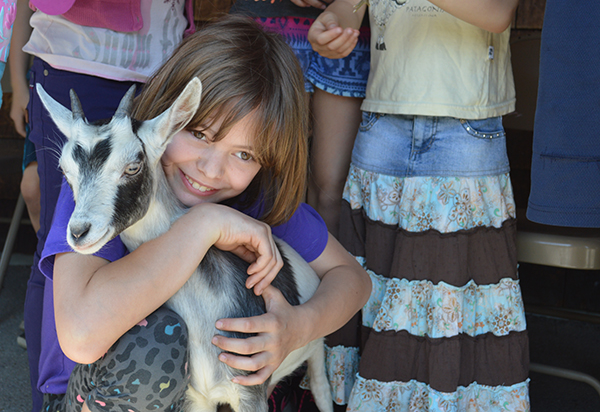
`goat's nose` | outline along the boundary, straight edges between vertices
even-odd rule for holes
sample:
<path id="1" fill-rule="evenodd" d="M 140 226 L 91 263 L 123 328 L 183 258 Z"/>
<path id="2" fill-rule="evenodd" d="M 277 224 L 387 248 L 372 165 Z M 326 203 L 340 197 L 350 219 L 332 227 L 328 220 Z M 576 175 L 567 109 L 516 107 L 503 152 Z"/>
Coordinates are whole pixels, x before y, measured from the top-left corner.
<path id="1" fill-rule="evenodd" d="M 70 230 L 71 234 L 75 240 L 79 240 L 85 237 L 88 233 L 91 227 L 91 223 L 87 222 L 83 223 L 82 223 L 70 226 Z"/>

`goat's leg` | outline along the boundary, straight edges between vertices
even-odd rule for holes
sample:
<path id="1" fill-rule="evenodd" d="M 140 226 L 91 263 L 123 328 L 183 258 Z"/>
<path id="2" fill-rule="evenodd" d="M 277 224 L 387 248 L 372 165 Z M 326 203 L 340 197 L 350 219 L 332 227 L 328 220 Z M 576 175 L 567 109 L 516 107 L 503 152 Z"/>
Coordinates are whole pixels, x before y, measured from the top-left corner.
<path id="1" fill-rule="evenodd" d="M 310 380 L 310 389 L 318 409 L 322 412 L 333 412 L 333 404 L 330 386 L 326 373 L 325 366 L 325 350 L 324 345 L 321 341 L 312 352 L 311 356 L 307 359 L 308 365 L 307 373 Z"/>

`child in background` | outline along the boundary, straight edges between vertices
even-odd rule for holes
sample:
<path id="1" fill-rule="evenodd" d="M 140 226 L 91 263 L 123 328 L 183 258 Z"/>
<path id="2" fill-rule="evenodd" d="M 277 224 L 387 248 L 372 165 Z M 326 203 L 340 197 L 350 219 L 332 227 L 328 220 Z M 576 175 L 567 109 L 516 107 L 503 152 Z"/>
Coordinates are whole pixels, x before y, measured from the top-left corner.
<path id="1" fill-rule="evenodd" d="M 2 25 L 0 28 L 0 79 L 3 77 L 10 50 L 11 40 L 13 29 L 13 25 L 15 21 L 17 13 L 17 7 L 16 0 L 4 0 L 0 5 L 0 18 Z M 2 102 L 2 91 L 0 87 L 0 106 Z"/>
<path id="2" fill-rule="evenodd" d="M 11 78 L 12 98 L 10 116 L 14 123 L 17 133 L 25 138 L 23 162 L 23 173 L 20 188 L 34 231 L 37 233 L 40 227 L 40 197 L 39 178 L 37 168 L 37 160 L 33 143 L 29 139 L 27 106 L 29 99 L 29 86 L 26 74 L 29 69 L 30 61 L 30 55 L 21 50 L 30 37 L 31 29 L 29 19 L 32 13 L 27 0 L 17 0 L 17 15 L 13 32 L 12 41 L 13 48 L 9 60 L 9 66 Z"/>
<path id="3" fill-rule="evenodd" d="M 46 396 L 45 406 L 51 411 L 78 410 L 181 410 L 188 378 L 185 369 L 187 346 L 186 326 L 178 315 L 162 306 L 190 276 L 211 245 L 228 250 L 245 249 L 256 256 L 249 283 L 265 300 L 269 313 L 251 319 L 224 319 L 218 329 L 258 334 L 250 339 L 235 339 L 217 335 L 212 342 L 224 351 L 219 358 L 232 367 L 257 372 L 236 378 L 241 385 L 255 385 L 265 381 L 291 351 L 344 325 L 367 300 L 370 289 L 368 275 L 329 233 L 318 215 L 307 204 L 299 204 L 305 189 L 308 114 L 305 106 L 297 103 L 303 99 L 302 74 L 292 51 L 279 36 L 262 31 L 258 25 L 245 17 L 227 16 L 186 39 L 143 88 L 132 117 L 142 120 L 156 117 L 169 107 L 191 79 L 197 76 L 203 84 L 202 100 L 196 113 L 185 129 L 175 135 L 162 158 L 163 169 L 176 198 L 191 209 L 170 230 L 127 255 L 118 237 L 93 256 L 76 254 L 66 244 L 64 226 L 74 207 L 69 186 L 64 182 L 40 266 L 54 290 L 57 333 L 65 354 L 79 363 L 63 370 L 46 363 L 40 373 L 54 383 L 55 392 Z M 279 254 L 273 250 L 270 229 L 264 222 L 274 225 L 273 232 L 297 250 L 322 279 L 314 296 L 303 305 L 291 307 L 278 290 L 267 285 L 281 267 Z M 159 390 L 163 362 L 171 363 L 168 392 Z M 175 325 L 171 339 L 164 340 L 159 324 Z M 57 336 L 47 336 L 46 346 L 58 346 Z M 156 362 L 145 363 L 150 350 Z M 152 377 L 134 384 L 138 376 Z M 126 362 L 119 355 L 127 350 Z"/>
<path id="4" fill-rule="evenodd" d="M 337 402 L 348 405 L 348 411 L 528 411 L 528 337 L 517 271 L 515 210 L 501 116 L 514 110 L 515 96 L 509 49 L 510 26 L 518 0 L 444 2 L 436 0 L 371 0 L 368 7 L 372 32 L 372 64 L 363 109 L 363 120 L 353 148 L 351 165 L 345 188 L 339 240 L 370 271 L 374 292 L 362 312 L 362 324 L 346 326 L 351 337 L 358 329 L 362 333 L 353 339 L 336 334 L 346 344 L 337 348 L 339 358 L 346 356 L 357 360 L 329 373 L 346 377 L 344 397 Z M 365 11 L 358 0 L 336 0 L 320 15 L 309 31 L 309 39 L 318 52 L 333 58 L 342 56 Z"/>
<path id="5" fill-rule="evenodd" d="M 277 0 L 273 1 L 237 0 L 230 11 L 254 17 L 265 29 L 281 34 L 293 49 L 300 62 L 305 78 L 305 90 L 311 96 L 312 118 L 312 139 L 310 155 L 310 168 L 307 201 L 324 219 L 330 233 L 337 237 L 342 192 L 350 161 L 351 151 L 361 118 L 360 105 L 364 97 L 370 62 L 369 40 L 370 32 L 368 26 L 363 26 L 354 38 L 353 49 L 347 57 L 338 59 L 329 59 L 321 56 L 313 50 L 307 39 L 308 30 L 316 17 L 321 13 L 326 4 L 316 0 L 309 1 L 297 0 Z"/>
<path id="6" fill-rule="evenodd" d="M 39 370 L 48 370 L 47 363 L 57 368 L 68 368 L 73 366 L 62 354 L 58 346 L 41 346 L 42 334 L 56 335 L 52 327 L 42 330 L 42 318 L 53 318 L 52 311 L 43 313 L 43 302 L 52 300 L 52 287 L 45 288 L 46 282 L 38 264 L 52 220 L 61 185 L 62 175 L 57 164 L 57 152 L 62 146 L 64 138 L 41 105 L 33 84 L 40 83 L 53 98 L 65 105 L 70 104 L 69 91 L 73 87 L 89 115 L 88 120 L 92 121 L 112 116 L 121 98 L 131 85 L 143 83 L 171 54 L 186 34 L 194 31 L 192 0 L 167 2 L 156 0 L 132 0 L 120 2 L 106 2 L 102 0 L 33 0 L 29 3 L 35 10 L 30 20 L 32 32 L 23 50 L 34 57 L 29 79 L 30 93 L 28 101 L 20 100 L 12 110 L 27 112 L 30 129 L 29 138 L 34 145 L 38 164 L 40 199 L 40 226 L 34 262 L 27 288 L 24 317 L 33 401 L 32 412 L 39 412 L 44 393 L 54 393 L 56 383 L 48 376 L 39 375 Z M 52 326 L 53 321 L 43 323 Z"/>

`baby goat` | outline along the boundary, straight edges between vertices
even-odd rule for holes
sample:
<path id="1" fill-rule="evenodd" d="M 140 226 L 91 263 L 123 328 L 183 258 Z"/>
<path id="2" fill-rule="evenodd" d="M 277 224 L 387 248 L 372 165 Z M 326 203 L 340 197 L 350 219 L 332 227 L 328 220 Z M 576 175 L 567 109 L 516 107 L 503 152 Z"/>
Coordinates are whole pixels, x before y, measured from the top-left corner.
<path id="1" fill-rule="evenodd" d="M 77 96 L 71 89 L 71 111 L 54 100 L 37 84 L 37 91 L 52 119 L 67 138 L 60 159 L 60 165 L 72 189 L 76 205 L 68 226 L 67 240 L 75 251 L 86 254 L 96 253 L 106 242 L 118 235 L 130 251 L 165 232 L 186 211 L 169 188 L 159 160 L 172 136 L 185 127 L 198 108 L 202 88 L 199 80 L 194 78 L 170 108 L 152 120 L 137 122 L 130 118 L 134 87 L 127 92 L 109 123 L 88 124 Z M 290 354 L 267 382 L 261 385 L 248 387 L 232 383 L 230 378 L 247 372 L 233 369 L 218 360 L 219 349 L 210 342 L 216 332 L 215 323 L 219 318 L 256 316 L 265 312 L 264 300 L 245 287 L 247 263 L 230 253 L 212 247 L 196 271 L 182 288 L 167 302 L 167 306 L 179 314 L 186 322 L 189 335 L 190 367 L 191 378 L 186 395 L 186 412 L 215 412 L 219 404 L 228 404 L 237 412 L 267 411 L 267 385 L 281 380 L 308 359 L 311 388 L 320 411 L 325 412 L 333 411 L 329 384 L 325 376 L 323 339 L 316 340 Z M 292 305 L 303 303 L 311 297 L 319 284 L 318 277 L 306 262 L 288 245 L 278 240 L 281 253 L 286 263 L 272 284 L 280 290 Z M 244 334 L 228 334 L 239 338 Z"/>

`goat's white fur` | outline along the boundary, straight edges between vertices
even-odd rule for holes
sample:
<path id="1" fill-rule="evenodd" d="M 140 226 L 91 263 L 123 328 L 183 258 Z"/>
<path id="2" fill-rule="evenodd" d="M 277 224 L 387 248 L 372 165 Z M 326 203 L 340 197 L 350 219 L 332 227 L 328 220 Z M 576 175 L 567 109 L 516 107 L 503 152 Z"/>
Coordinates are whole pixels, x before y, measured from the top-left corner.
<path id="1" fill-rule="evenodd" d="M 121 232 L 121 238 L 128 249 L 133 250 L 143 243 L 167 231 L 173 222 L 185 212 L 169 188 L 160 163 L 160 159 L 171 137 L 185 126 L 197 110 L 201 93 L 201 82 L 195 78 L 186 87 L 182 94 L 168 110 L 154 119 L 143 122 L 134 134 L 129 117 L 113 117 L 108 125 L 89 125 L 82 112 L 77 116 L 50 97 L 39 84 L 36 90 L 55 123 L 67 138 L 59 163 L 73 189 L 76 206 L 69 224 L 67 239 L 75 251 L 87 254 L 95 253 L 109 240 L 119 234 L 111 222 L 119 186 L 123 184 L 124 168 L 137 162 L 140 151 L 145 151 L 148 170 L 154 182 L 153 198 L 144 216 Z M 214 412 L 219 404 L 229 403 L 234 410 L 240 412 L 256 412 L 256 405 L 248 405 L 248 388 L 231 382 L 233 371 L 217 359 L 219 349 L 209 342 L 216 332 L 215 321 L 223 316 L 221 308 L 230 297 L 225 293 L 207 293 L 206 279 L 197 271 L 184 286 L 166 304 L 181 316 L 188 325 L 191 381 L 186 394 L 186 410 L 194 412 Z M 291 353 L 272 376 L 271 383 L 277 382 L 294 371 L 303 361 L 308 360 L 311 388 L 319 409 L 323 412 L 332 411 L 331 394 L 324 367 L 324 346 L 321 338 Z M 301 303 L 309 299 L 318 286 L 319 279 L 310 267 L 293 249 L 283 242 L 277 241 L 283 254 L 287 256 L 294 271 Z M 89 153 L 98 143 L 107 139 L 109 135 L 119 137 L 110 139 L 113 145 L 110 156 L 91 181 L 82 178 L 83 172 L 73 155 L 76 145 Z M 73 234 L 83 226 L 88 227 L 85 238 L 77 238 Z"/>

